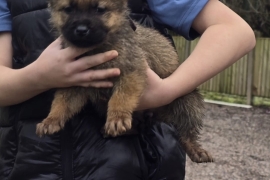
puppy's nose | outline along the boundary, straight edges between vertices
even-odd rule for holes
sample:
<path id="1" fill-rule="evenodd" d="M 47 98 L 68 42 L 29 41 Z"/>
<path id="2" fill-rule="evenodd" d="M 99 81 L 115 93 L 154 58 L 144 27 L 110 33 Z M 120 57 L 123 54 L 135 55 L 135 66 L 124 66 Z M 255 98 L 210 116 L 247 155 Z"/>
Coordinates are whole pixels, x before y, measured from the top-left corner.
<path id="1" fill-rule="evenodd" d="M 81 25 L 77 26 L 74 32 L 76 36 L 83 37 L 84 37 L 88 35 L 90 31 L 88 27 L 85 25 Z"/>

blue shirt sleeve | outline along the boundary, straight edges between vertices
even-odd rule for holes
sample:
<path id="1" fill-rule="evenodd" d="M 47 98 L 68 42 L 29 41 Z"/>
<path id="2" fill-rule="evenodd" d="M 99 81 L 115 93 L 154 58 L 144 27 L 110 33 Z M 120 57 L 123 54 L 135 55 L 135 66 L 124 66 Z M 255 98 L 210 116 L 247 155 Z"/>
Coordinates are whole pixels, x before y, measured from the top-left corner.
<path id="1" fill-rule="evenodd" d="M 6 0 L 0 0 L 0 32 L 7 31 L 11 31 L 11 17 L 9 9 L 7 5 L 7 4 Z"/>
<path id="2" fill-rule="evenodd" d="M 191 27 L 194 20 L 201 10 L 202 10 L 209 0 L 147 0 L 154 19 L 158 22 L 167 25 L 173 29 L 175 31 L 183 36 L 187 39 L 190 40 L 194 39 L 200 35 Z"/>

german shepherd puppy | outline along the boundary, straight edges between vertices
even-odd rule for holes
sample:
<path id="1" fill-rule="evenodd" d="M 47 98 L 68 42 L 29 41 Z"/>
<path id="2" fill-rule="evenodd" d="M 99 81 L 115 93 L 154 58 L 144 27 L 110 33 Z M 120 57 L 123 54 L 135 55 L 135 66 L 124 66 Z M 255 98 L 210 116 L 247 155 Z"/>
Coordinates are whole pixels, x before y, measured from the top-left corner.
<path id="1" fill-rule="evenodd" d="M 49 0 L 49 5 L 51 9 L 51 23 L 63 40 L 63 47 L 72 46 L 78 48 L 89 48 L 87 55 L 92 55 L 115 49 L 120 54 L 117 58 L 93 68 L 96 69 L 119 68 L 121 72 L 121 76 L 111 79 L 115 87 L 106 89 L 98 88 L 70 87 L 57 90 L 48 117 L 38 124 L 36 133 L 40 136 L 47 134 L 52 134 L 62 129 L 67 121 L 82 110 L 85 104 L 89 101 L 97 107 L 97 111 L 103 116 L 107 111 L 106 123 L 104 129 L 106 135 L 115 137 L 123 134 L 132 128 L 132 115 L 138 104 L 139 99 L 147 85 L 146 78 L 147 63 L 153 71 L 157 73 L 161 78 L 165 78 L 172 74 L 179 66 L 178 56 L 174 48 L 169 41 L 155 30 L 146 28 L 130 20 L 129 15 L 128 0 Z M 202 96 L 195 89 L 193 92 L 177 99 L 165 106 L 151 110 L 155 121 L 161 121 L 172 124 L 176 127 L 179 136 L 179 140 L 192 161 L 200 163 L 214 161 L 208 152 L 201 148 L 198 142 L 199 134 L 202 124 L 204 104 Z"/>

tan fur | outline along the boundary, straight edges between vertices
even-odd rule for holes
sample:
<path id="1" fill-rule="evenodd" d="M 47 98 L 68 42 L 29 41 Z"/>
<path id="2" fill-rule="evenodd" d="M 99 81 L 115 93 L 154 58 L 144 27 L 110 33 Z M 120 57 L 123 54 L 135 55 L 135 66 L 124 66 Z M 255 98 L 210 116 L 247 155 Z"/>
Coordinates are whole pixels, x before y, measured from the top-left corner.
<path id="1" fill-rule="evenodd" d="M 114 136 L 118 136 L 116 135 L 122 134 L 128 130 L 131 129 L 132 119 L 132 114 L 134 110 L 137 107 L 139 99 L 142 93 L 145 88 L 145 82 L 144 82 L 146 78 L 143 73 L 142 75 L 138 74 L 138 72 L 134 72 L 124 76 L 121 80 L 121 84 L 116 86 L 113 94 L 110 99 L 108 103 L 108 106 L 107 121 L 105 125 L 105 133 Z"/>
<path id="2" fill-rule="evenodd" d="M 111 79 L 114 83 L 113 89 L 102 89 L 75 87 L 58 90 L 55 95 L 55 98 L 52 104 L 51 111 L 47 118 L 37 125 L 37 134 L 41 136 L 45 134 L 52 134 L 62 129 L 66 121 L 81 110 L 88 100 L 96 106 L 98 111 L 102 116 L 107 111 L 107 118 L 105 126 L 105 131 L 106 135 L 113 136 L 121 135 L 133 127 L 132 116 L 138 104 L 139 99 L 147 85 L 146 82 L 146 60 L 149 65 L 161 78 L 165 78 L 174 72 L 179 65 L 177 53 L 169 41 L 155 30 L 146 28 L 134 22 L 137 28 L 135 33 L 131 27 L 128 16 L 127 1 L 123 0 L 114 1 L 110 0 L 50 0 L 52 11 L 52 24 L 58 32 L 58 35 L 62 35 L 63 27 L 67 22 L 67 18 L 72 18 L 59 9 L 70 4 L 70 2 L 77 4 L 81 11 L 85 13 L 84 18 L 101 22 L 103 28 L 108 29 L 108 32 L 102 43 L 93 45 L 92 50 L 86 54 L 90 55 L 103 52 L 114 49 L 118 51 L 119 55 L 116 59 L 105 63 L 93 68 L 94 69 L 105 69 L 115 67 L 120 68 L 121 72 L 120 77 Z M 192 161 L 197 162 L 212 162 L 213 159 L 209 153 L 200 147 L 200 145 L 197 141 L 202 127 L 203 109 L 204 105 L 202 97 L 196 89 L 191 93 L 177 99 L 168 105 L 151 110 L 153 113 L 153 118 L 148 122 L 155 121 L 162 121 L 174 125 L 178 133 L 179 139 Z M 95 8 L 95 5 L 106 9 L 105 13 L 99 14 L 92 11 L 92 15 L 88 15 L 86 9 Z M 70 42 L 64 37 L 64 45 L 77 46 Z"/>
<path id="3" fill-rule="evenodd" d="M 121 14 L 119 14 L 115 13 L 117 14 L 113 14 L 108 18 L 107 22 L 107 26 L 111 28 L 110 29 L 111 33 L 115 32 L 119 27 L 121 24 L 121 22 L 119 22 L 119 17 L 121 17 Z"/>

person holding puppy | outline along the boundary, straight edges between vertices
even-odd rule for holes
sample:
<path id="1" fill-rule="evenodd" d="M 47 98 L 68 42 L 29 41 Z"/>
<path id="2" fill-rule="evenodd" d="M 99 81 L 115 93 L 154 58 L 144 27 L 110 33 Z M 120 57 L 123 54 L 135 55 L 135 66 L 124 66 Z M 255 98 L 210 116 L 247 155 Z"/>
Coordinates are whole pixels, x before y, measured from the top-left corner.
<path id="1" fill-rule="evenodd" d="M 71 48 L 61 49 L 61 42 L 59 38 L 54 40 L 48 21 L 49 15 L 45 0 L 28 1 L 0 0 L 0 94 L 0 153 L 0 179 L 131 179 L 184 179 L 185 161 L 185 155 L 173 134 L 174 128 L 165 124 L 158 124 L 139 135 L 118 137 L 113 139 L 104 139 L 100 132 L 102 124 L 90 104 L 69 123 L 64 130 L 57 134 L 40 138 L 35 133 L 35 127 L 48 113 L 55 88 L 75 86 L 102 88 L 113 87 L 112 83 L 106 80 L 109 77 L 117 76 L 121 73 L 118 69 L 96 70 L 88 69 L 107 61 L 112 60 L 118 55 L 114 50 L 107 52 L 74 60 L 83 53 Z M 148 88 L 142 96 L 138 109 L 146 109 L 164 105 L 176 98 L 190 92 L 196 87 L 233 63 L 253 48 L 255 44 L 254 34 L 250 27 L 237 15 L 217 0 L 174 0 L 170 1 L 162 0 L 148 0 L 148 11 L 143 1 L 130 1 L 130 5 L 134 18 L 145 23 L 145 17 L 153 17 L 161 31 L 165 29 L 161 24 L 168 26 L 184 36 L 188 39 L 192 39 L 201 34 L 201 38 L 194 51 L 182 65 L 169 78 L 161 79 L 152 71 L 148 69 Z"/>

